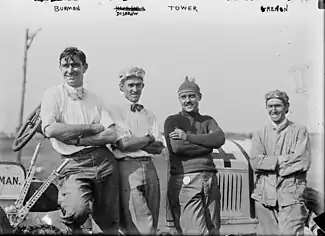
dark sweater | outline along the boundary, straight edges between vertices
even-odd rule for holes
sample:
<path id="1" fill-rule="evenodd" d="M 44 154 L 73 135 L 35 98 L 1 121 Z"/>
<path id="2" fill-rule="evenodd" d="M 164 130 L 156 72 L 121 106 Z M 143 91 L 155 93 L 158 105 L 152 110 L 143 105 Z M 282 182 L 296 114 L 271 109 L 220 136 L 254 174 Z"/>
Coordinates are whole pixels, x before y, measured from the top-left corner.
<path id="1" fill-rule="evenodd" d="M 225 137 L 224 133 L 218 125 L 216 121 L 210 116 L 204 115 L 197 113 L 187 113 L 183 111 L 178 114 L 172 115 L 165 120 L 164 129 L 164 133 L 167 145 L 170 155 L 170 174 L 178 174 L 202 171 L 217 171 L 214 164 L 211 154 L 214 148 L 218 149 L 225 143 Z M 188 140 L 174 140 L 169 138 L 169 134 L 176 128 L 183 129 L 188 135 Z"/>

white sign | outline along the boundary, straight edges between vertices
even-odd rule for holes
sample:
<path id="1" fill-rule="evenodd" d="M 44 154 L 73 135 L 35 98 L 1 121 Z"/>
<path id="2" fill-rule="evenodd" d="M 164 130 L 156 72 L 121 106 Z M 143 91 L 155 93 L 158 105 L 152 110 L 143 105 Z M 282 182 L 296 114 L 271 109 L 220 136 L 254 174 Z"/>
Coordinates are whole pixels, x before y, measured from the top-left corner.
<path id="1" fill-rule="evenodd" d="M 5 200 L 16 199 L 18 198 L 25 179 L 25 175 L 23 167 L 15 163 L 0 163 L 0 200 Z"/>

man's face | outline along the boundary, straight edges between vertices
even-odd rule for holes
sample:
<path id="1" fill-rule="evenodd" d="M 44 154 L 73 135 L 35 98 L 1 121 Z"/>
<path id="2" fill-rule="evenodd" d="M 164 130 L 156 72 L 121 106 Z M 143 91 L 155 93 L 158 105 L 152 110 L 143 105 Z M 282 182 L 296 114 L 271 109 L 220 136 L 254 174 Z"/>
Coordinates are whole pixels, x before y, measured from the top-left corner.
<path id="1" fill-rule="evenodd" d="M 83 64 L 77 56 L 73 56 L 73 57 L 66 58 L 62 58 L 60 62 L 60 68 L 63 75 L 65 81 L 69 86 L 74 87 L 79 87 L 83 85 L 83 75 L 87 70 L 88 66 L 87 64 Z"/>
<path id="2" fill-rule="evenodd" d="M 184 92 L 179 95 L 179 99 L 182 109 L 183 110 L 187 112 L 194 112 L 198 111 L 199 103 L 199 102 L 201 99 L 201 94 L 199 94 L 195 92 Z"/>
<path id="3" fill-rule="evenodd" d="M 124 93 L 125 98 L 129 100 L 130 102 L 137 103 L 139 100 L 141 96 L 144 85 L 143 80 L 139 78 L 129 78 L 125 80 L 120 84 L 120 88 Z"/>
<path id="4" fill-rule="evenodd" d="M 269 115 L 271 119 L 274 123 L 279 124 L 285 119 L 285 116 L 288 110 L 288 106 L 284 104 L 282 100 L 276 98 L 272 98 L 267 101 L 266 108 Z"/>

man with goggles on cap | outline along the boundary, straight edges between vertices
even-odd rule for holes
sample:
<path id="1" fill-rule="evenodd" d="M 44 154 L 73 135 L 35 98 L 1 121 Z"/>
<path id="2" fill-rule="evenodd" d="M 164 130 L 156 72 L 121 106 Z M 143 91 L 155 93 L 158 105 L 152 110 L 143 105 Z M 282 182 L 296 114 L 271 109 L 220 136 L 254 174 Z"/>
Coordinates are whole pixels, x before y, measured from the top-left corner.
<path id="1" fill-rule="evenodd" d="M 180 86 L 178 90 L 178 96 L 182 111 L 177 114 L 169 116 L 165 121 L 164 128 L 164 133 L 169 151 L 170 167 L 170 177 L 168 185 L 168 195 L 170 206 L 176 227 L 180 233 L 184 234 L 207 235 L 218 235 L 220 227 L 220 193 L 217 182 L 216 169 L 211 154 L 214 148 L 219 148 L 225 143 L 225 137 L 224 133 L 213 118 L 207 115 L 201 115 L 199 112 L 199 103 L 202 97 L 199 86 L 192 80 L 190 80 L 186 77 L 184 82 Z"/>
<path id="2" fill-rule="evenodd" d="M 117 145 L 112 147 L 115 156 L 118 161 L 120 181 L 121 225 L 126 234 L 155 234 L 157 229 L 160 203 L 160 185 L 156 169 L 151 159 L 152 154 L 160 154 L 164 148 L 157 122 L 156 117 L 153 113 L 142 105 L 138 103 L 140 99 L 144 86 L 144 81 L 145 71 L 137 67 L 133 67 L 121 73 L 119 88 L 123 92 L 125 99 L 123 103 L 118 105 L 113 105 L 110 109 L 111 115 L 115 121 L 118 127 L 118 138 Z"/>
<path id="3" fill-rule="evenodd" d="M 269 115 L 271 122 L 258 131 L 253 134 L 253 141 L 250 162 L 256 177 L 256 187 L 252 194 L 252 198 L 256 201 L 256 210 L 259 221 L 259 227 L 258 232 L 262 235 L 303 235 L 305 222 L 307 217 L 307 210 L 303 200 L 303 193 L 306 186 L 306 176 L 311 164 L 309 135 L 306 127 L 294 123 L 285 118 L 289 110 L 289 98 L 286 93 L 278 90 L 274 90 L 265 94 L 266 105 L 266 109 Z"/>

